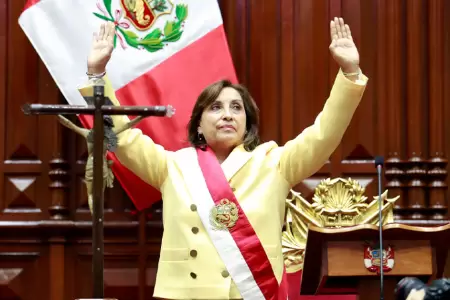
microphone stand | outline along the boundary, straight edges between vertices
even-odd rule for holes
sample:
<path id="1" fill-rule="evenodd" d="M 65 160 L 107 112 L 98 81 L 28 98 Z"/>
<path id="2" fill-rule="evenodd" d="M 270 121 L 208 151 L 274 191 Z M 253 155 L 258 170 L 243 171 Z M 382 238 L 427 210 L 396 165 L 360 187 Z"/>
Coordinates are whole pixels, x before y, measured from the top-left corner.
<path id="1" fill-rule="evenodd" d="M 384 163 L 384 158 L 380 156 L 379 156 L 375 158 L 375 165 L 377 169 L 378 181 L 378 191 L 379 213 L 379 248 L 380 254 L 379 252 L 380 258 L 380 300 L 384 300 L 384 273 L 383 266 L 384 266 L 383 262 L 384 258 L 383 251 L 383 245 L 382 228 L 383 224 L 382 219 L 382 196 L 381 198 L 382 193 L 382 189 L 381 184 L 382 180 L 381 176 L 382 172 L 382 168 Z"/>

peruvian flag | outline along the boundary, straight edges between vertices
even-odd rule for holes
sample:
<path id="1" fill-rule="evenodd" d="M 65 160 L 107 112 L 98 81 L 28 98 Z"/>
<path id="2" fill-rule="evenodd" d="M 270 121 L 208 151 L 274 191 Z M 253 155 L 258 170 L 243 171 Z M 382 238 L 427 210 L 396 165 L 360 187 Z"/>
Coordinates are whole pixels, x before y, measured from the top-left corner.
<path id="1" fill-rule="evenodd" d="M 87 81 L 87 59 L 91 44 L 93 33 L 98 31 L 101 24 L 109 20 L 116 24 L 115 48 L 111 59 L 107 67 L 107 73 L 121 105 L 172 105 L 177 109 L 173 118 L 147 118 L 136 126 L 157 143 L 169 150 L 174 151 L 187 146 L 187 126 L 192 108 L 200 91 L 213 82 L 224 78 L 237 82 L 236 76 L 226 39 L 220 9 L 216 0 L 29 0 L 19 19 L 19 24 L 34 47 L 69 104 L 87 104 L 76 88 Z M 144 209 L 160 199 L 161 194 L 120 164 L 112 153 L 108 157 L 114 160 L 113 168 L 114 174 L 138 209 Z M 91 117 L 79 116 L 84 126 L 92 127 Z"/>

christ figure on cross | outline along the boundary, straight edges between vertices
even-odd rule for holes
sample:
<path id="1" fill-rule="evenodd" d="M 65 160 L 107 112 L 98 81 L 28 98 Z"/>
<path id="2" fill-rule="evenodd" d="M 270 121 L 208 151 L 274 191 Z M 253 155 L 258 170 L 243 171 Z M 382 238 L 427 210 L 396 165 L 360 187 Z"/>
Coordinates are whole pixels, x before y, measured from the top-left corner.
<path id="1" fill-rule="evenodd" d="M 111 117 L 105 114 L 103 117 L 104 130 L 103 147 L 103 192 L 106 187 L 112 188 L 114 177 L 111 168 L 113 161 L 106 158 L 107 151 L 114 152 L 117 146 L 117 134 L 118 134 L 132 127 L 141 121 L 146 116 L 140 116 L 135 118 L 120 128 L 114 128 L 114 124 Z M 89 210 L 93 213 L 93 154 L 94 144 L 93 129 L 88 129 L 77 126 L 62 115 L 58 115 L 59 122 L 64 126 L 70 129 L 85 138 L 87 144 L 88 156 L 85 168 L 85 182 L 87 190 Z"/>

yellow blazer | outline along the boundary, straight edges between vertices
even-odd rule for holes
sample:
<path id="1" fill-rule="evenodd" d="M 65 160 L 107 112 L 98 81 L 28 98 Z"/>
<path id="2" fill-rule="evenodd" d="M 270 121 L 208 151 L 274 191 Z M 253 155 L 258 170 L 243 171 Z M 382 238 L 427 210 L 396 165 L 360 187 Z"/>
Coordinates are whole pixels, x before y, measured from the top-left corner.
<path id="1" fill-rule="evenodd" d="M 291 188 L 313 174 L 322 167 L 339 144 L 362 97 L 368 79 L 365 75 L 356 83 L 348 80 L 340 71 L 323 110 L 316 119 L 314 124 L 306 129 L 294 139 L 281 146 L 272 141 L 260 145 L 252 152 L 245 151 L 242 146 L 236 147 L 222 165 L 223 170 L 241 205 L 260 240 L 269 258 L 277 280 L 281 280 L 283 269 L 283 262 L 281 242 L 281 233 L 284 220 L 285 200 Z M 154 296 L 169 299 L 237 299 L 242 298 L 205 230 L 184 180 L 182 169 L 187 167 L 185 162 L 194 159 L 192 148 L 187 148 L 174 152 L 167 151 L 138 129 L 131 129 L 119 134 L 116 154 L 121 163 L 149 184 L 161 191 L 163 200 L 163 222 L 164 228 Z M 119 105 L 109 81 L 106 77 L 105 93 L 115 105 Z M 124 116 L 112 116 L 116 126 L 120 126 L 130 120 Z M 92 83 L 78 89 L 84 95 L 92 94 Z"/>

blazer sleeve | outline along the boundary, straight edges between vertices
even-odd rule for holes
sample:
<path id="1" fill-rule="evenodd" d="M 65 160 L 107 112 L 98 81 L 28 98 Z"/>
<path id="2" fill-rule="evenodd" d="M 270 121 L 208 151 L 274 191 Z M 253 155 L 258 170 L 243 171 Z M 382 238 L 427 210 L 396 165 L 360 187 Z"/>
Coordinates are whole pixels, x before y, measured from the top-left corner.
<path id="1" fill-rule="evenodd" d="M 144 181 L 159 190 L 168 173 L 167 168 L 167 161 L 168 157 L 167 152 L 163 147 L 153 142 L 151 138 L 143 134 L 141 130 L 136 128 L 130 128 L 118 134 L 118 145 L 115 154 L 120 163 Z M 108 97 L 115 106 L 120 106 L 120 104 L 109 80 L 106 75 L 103 79 L 105 82 L 105 96 Z M 79 87 L 79 92 L 84 96 L 93 96 L 93 91 L 94 81 L 90 79 L 87 83 Z M 129 117 L 122 115 L 111 115 L 115 128 L 119 128 L 130 121 Z"/>
<path id="2" fill-rule="evenodd" d="M 341 71 L 339 71 L 329 97 L 322 111 L 317 117 L 313 125 L 307 128 L 299 135 L 294 139 L 286 143 L 281 149 L 279 165 L 279 169 L 281 173 L 292 186 L 296 185 L 319 170 L 325 163 L 338 146 L 352 118 L 355 111 L 359 104 L 365 89 L 368 79 L 366 76 L 362 75 L 358 81 L 354 82 L 346 78 Z"/>

